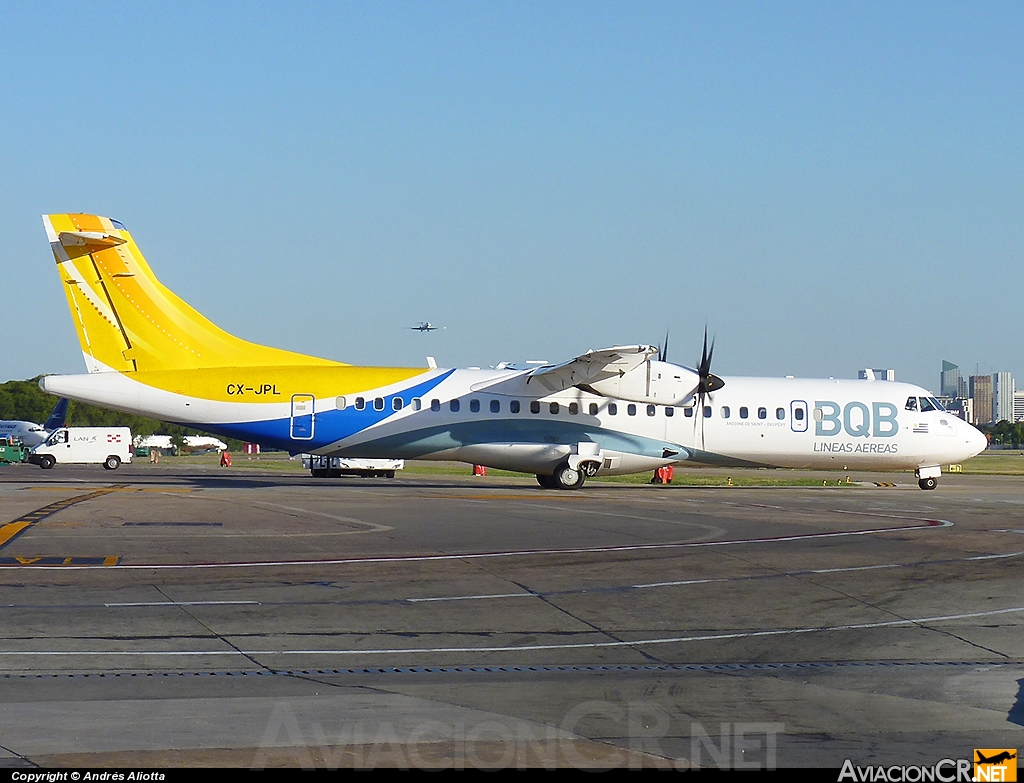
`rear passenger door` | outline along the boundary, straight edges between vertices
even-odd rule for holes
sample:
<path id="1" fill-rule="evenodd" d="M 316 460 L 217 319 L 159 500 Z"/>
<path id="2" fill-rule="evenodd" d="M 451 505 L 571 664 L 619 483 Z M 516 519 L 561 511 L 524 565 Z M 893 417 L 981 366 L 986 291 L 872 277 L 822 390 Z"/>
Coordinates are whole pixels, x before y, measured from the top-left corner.
<path id="1" fill-rule="evenodd" d="M 313 438 L 314 422 L 314 396 L 309 394 L 294 394 L 291 401 L 290 437 L 296 440 L 309 440 Z"/>

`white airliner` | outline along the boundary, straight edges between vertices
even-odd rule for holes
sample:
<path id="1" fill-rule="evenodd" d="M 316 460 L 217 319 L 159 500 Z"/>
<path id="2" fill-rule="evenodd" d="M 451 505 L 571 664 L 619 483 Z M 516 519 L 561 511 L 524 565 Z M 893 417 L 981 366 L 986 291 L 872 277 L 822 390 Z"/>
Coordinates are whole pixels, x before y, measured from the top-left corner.
<path id="1" fill-rule="evenodd" d="M 50 432 L 63 426 L 66 415 L 68 403 L 67 399 L 59 400 L 45 423 L 41 425 L 33 422 L 17 420 L 8 420 L 0 421 L 0 436 L 19 440 L 26 447 L 30 448 L 45 441 Z"/>
<path id="2" fill-rule="evenodd" d="M 979 431 L 943 410 L 926 389 L 898 382 L 713 376 L 707 341 L 697 369 L 666 362 L 655 347 L 635 344 L 588 352 L 568 362 L 525 369 L 469 369 L 358 367 L 250 343 L 221 330 L 157 281 L 129 232 L 118 222 L 95 214 L 44 215 L 44 222 L 89 374 L 45 377 L 40 384 L 48 392 L 297 453 L 351 457 L 455 460 L 535 474 L 544 488 L 579 488 L 588 476 L 642 472 L 677 462 L 721 465 L 916 471 L 921 488 L 934 489 L 943 464 L 960 462 L 984 450 L 987 440 Z"/>

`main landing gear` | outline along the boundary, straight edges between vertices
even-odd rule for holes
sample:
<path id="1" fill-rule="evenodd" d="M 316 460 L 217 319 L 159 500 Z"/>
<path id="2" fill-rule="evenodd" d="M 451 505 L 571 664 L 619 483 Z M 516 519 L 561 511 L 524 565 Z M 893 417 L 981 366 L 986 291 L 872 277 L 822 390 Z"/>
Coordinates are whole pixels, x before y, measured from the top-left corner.
<path id="1" fill-rule="evenodd" d="M 568 463 L 561 463 L 552 475 L 537 474 L 537 481 L 544 489 L 578 489 L 583 486 L 587 475 L 582 469 L 571 468 Z"/>

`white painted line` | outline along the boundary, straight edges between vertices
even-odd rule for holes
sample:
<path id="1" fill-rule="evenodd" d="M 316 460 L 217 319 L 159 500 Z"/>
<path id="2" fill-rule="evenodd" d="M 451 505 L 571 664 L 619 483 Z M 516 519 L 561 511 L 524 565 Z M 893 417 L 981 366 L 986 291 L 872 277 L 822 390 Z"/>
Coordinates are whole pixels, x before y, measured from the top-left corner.
<path id="1" fill-rule="evenodd" d="M 504 652 L 632 647 L 668 644 L 815 633 L 874 629 L 978 618 L 1024 612 L 1024 606 L 1004 609 L 868 623 L 712 634 L 617 641 L 539 645 L 471 647 L 400 648 L 380 649 L 260 650 L 180 651 L 0 651 L 0 657 L 40 656 L 61 657 L 88 656 L 160 656 L 179 657 L 244 655 L 248 657 L 266 655 L 405 655 L 416 654 Z"/>
<path id="2" fill-rule="evenodd" d="M 925 561 L 881 564 L 864 566 L 801 570 L 730 577 L 708 578 L 632 584 L 624 587 L 597 588 L 593 591 L 605 589 L 647 589 L 742 581 L 750 581 L 759 579 L 791 577 L 814 574 L 826 574 L 904 568 L 922 567 L 934 564 L 942 564 L 950 562 L 943 560 L 936 563 Z M 543 597 L 552 593 L 526 593 L 418 598 L 404 599 L 408 602 L 433 602 L 500 598 Z M 1009 553 L 956 558 L 955 562 L 972 562 L 1012 558 L 1024 555 L 1024 551 Z M 558 596 L 566 593 L 587 592 L 587 589 L 577 591 L 554 591 Z"/>
<path id="3" fill-rule="evenodd" d="M 175 601 L 153 602 L 116 602 L 104 603 L 104 607 L 141 607 L 164 606 L 195 606 L 218 605 L 261 605 L 261 602 L 252 600 L 238 600 L 236 601 Z"/>
<path id="4" fill-rule="evenodd" d="M 251 568 L 370 564 L 466 560 L 555 555 L 581 554 L 717 547 L 751 544 L 770 544 L 806 540 L 813 540 L 926 530 L 952 527 L 953 523 L 947 520 L 919 519 L 922 524 L 897 527 L 818 533 L 795 534 L 786 536 L 712 541 L 617 545 L 560 549 L 537 549 L 434 555 L 417 555 L 330 559 L 170 564 L 119 564 L 115 566 L 60 566 L 62 570 L 178 570 L 232 568 Z M 24 566 L 6 565 L 3 568 L 16 568 Z M 37 569 L 47 566 L 30 566 Z M 907 517 L 893 517 L 901 519 L 911 519 Z"/>
<path id="5" fill-rule="evenodd" d="M 426 602 L 439 602 L 469 600 L 512 598 L 537 597 L 534 593 L 513 593 L 511 594 L 497 594 L 481 595 L 459 596 L 420 598 L 407 598 L 406 601 L 411 603 Z"/>

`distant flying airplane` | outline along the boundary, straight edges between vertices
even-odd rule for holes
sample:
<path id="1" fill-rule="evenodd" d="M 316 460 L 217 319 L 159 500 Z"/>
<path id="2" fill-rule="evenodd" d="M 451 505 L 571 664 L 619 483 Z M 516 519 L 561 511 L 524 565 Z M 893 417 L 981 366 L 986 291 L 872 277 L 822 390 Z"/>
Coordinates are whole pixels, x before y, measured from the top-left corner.
<path id="1" fill-rule="evenodd" d="M 45 441 L 50 432 L 64 426 L 69 399 L 61 398 L 57 403 L 46 422 L 42 425 L 26 421 L 12 420 L 0 421 L 0 437 L 8 437 L 20 440 L 23 445 L 30 448 Z"/>
<path id="2" fill-rule="evenodd" d="M 496 369 L 358 367 L 247 342 L 218 328 L 158 281 L 123 224 L 95 215 L 57 214 L 43 218 L 89 374 L 45 377 L 39 383 L 48 392 L 297 453 L 352 457 L 456 460 L 535 474 L 543 488 L 578 489 L 588 476 L 640 472 L 679 462 L 740 466 L 915 471 L 922 489 L 934 489 L 942 464 L 957 463 L 984 450 L 984 434 L 943 410 L 926 389 L 905 383 L 858 380 L 722 377 L 711 374 L 713 347 L 707 341 L 695 369 L 667 362 L 667 346 L 629 345 L 588 352 L 562 364 Z"/>
<path id="3" fill-rule="evenodd" d="M 411 330 L 422 332 L 427 332 L 437 330 L 444 327 L 433 326 L 430 322 L 420 322 L 419 326 L 410 327 Z"/>

